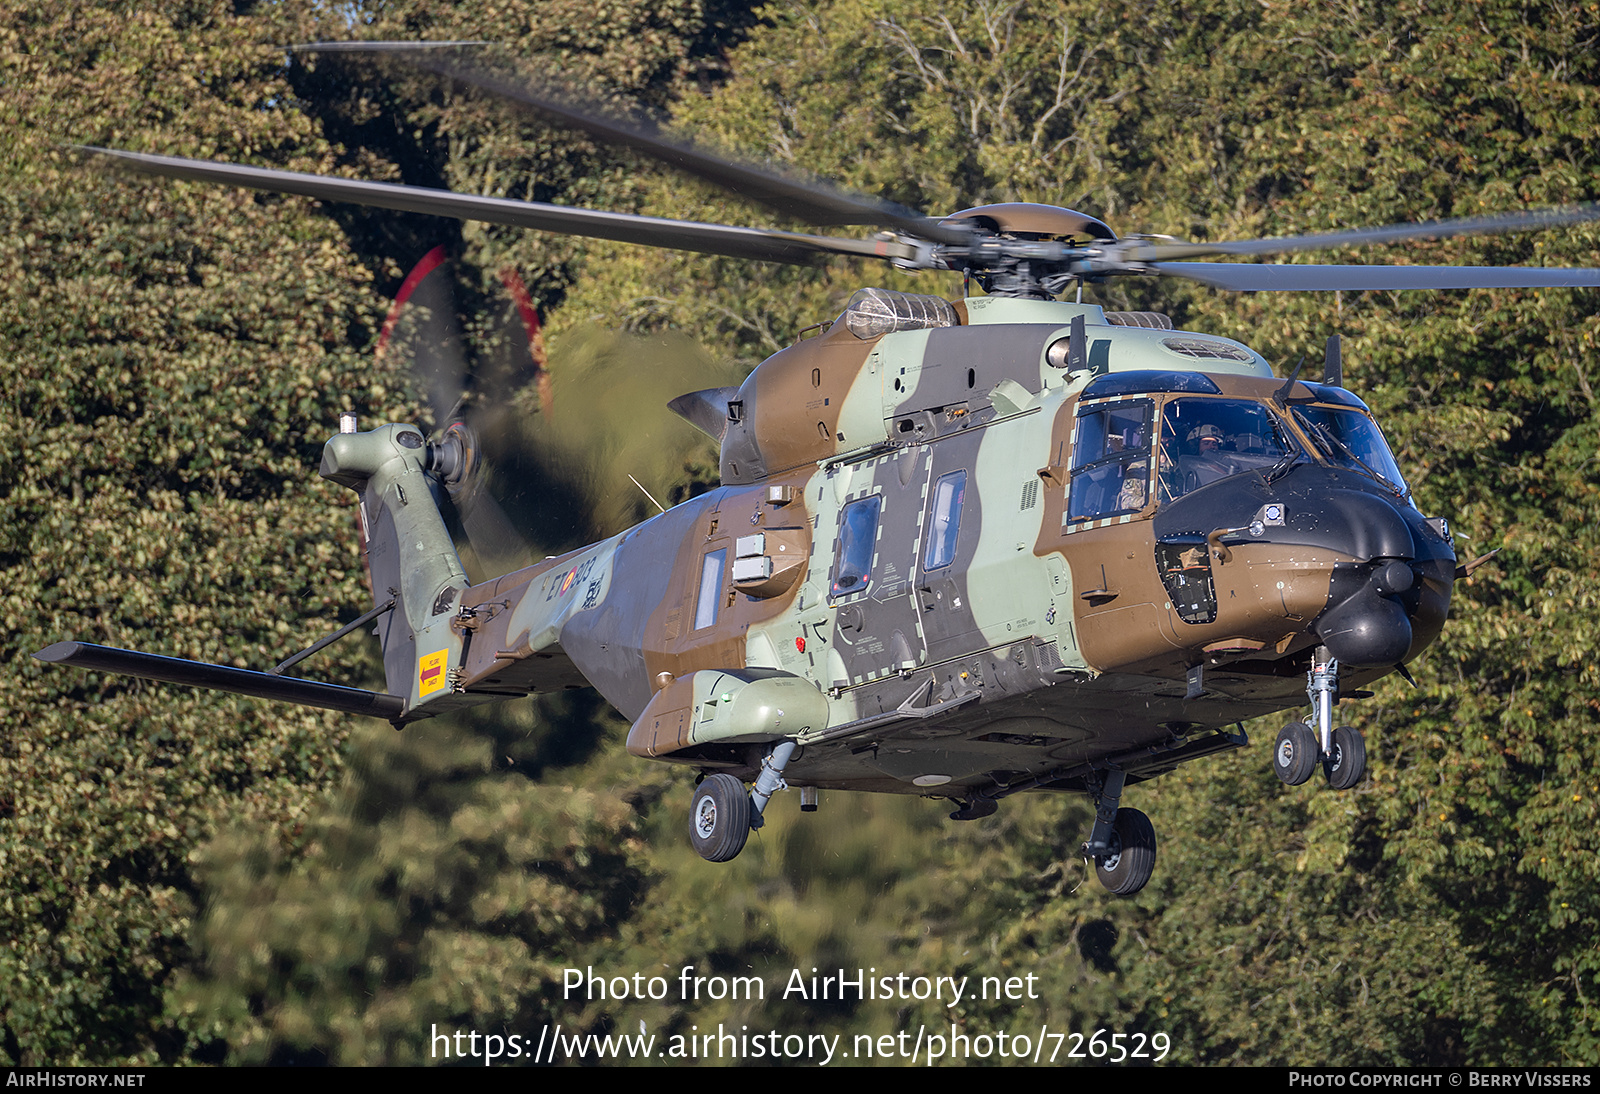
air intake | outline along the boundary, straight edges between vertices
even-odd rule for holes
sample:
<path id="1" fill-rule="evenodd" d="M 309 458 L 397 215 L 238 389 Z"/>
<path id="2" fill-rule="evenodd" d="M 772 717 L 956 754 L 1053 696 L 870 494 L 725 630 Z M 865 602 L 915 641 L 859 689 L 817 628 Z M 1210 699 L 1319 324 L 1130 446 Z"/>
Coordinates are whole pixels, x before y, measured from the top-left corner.
<path id="1" fill-rule="evenodd" d="M 1147 311 L 1105 311 L 1104 318 L 1109 325 L 1161 330 L 1174 330 L 1171 318 L 1162 313 Z"/>

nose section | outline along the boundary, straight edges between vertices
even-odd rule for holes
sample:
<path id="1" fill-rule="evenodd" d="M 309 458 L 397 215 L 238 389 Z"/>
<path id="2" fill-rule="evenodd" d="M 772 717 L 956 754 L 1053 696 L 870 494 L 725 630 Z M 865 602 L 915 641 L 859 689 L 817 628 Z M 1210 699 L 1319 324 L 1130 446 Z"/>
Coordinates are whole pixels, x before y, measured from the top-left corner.
<path id="1" fill-rule="evenodd" d="M 1333 555 L 1327 596 L 1309 627 L 1343 665 L 1388 668 L 1414 659 L 1440 635 L 1448 610 L 1456 563 L 1444 521 L 1430 521 L 1387 486 L 1355 471 L 1303 463 L 1269 483 L 1254 475 L 1235 476 L 1192 491 L 1159 510 L 1152 525 L 1159 543 L 1173 555 L 1164 562 L 1158 548 L 1157 567 L 1166 582 L 1170 574 L 1191 575 L 1176 560 L 1209 542 L 1208 529 L 1232 529 L 1232 543 L 1258 542 L 1279 550 L 1302 546 L 1316 549 L 1319 560 Z M 1216 600 L 1183 601 L 1194 587 L 1211 596 L 1210 568 L 1201 560 L 1202 583 L 1178 589 L 1168 584 L 1174 607 L 1185 623 L 1208 624 L 1211 618 L 1190 618 L 1182 613 L 1186 603 L 1217 610 Z M 1270 526 L 1259 518 L 1274 509 L 1283 523 Z"/>
<path id="2" fill-rule="evenodd" d="M 1390 560 L 1368 571 L 1365 580 L 1336 603 L 1331 602 L 1317 622 L 1316 629 L 1323 645 L 1343 664 L 1354 666 L 1392 665 L 1401 662 L 1411 649 L 1414 638 L 1412 619 L 1398 593 L 1410 589 L 1414 583 L 1414 574 L 1409 565 L 1399 560 Z M 1392 591 L 1395 585 L 1404 582 L 1405 590 Z"/>
<path id="3" fill-rule="evenodd" d="M 1417 656 L 1438 636 L 1447 613 L 1454 559 L 1450 546 L 1418 513 L 1398 500 L 1365 491 L 1342 491 L 1330 500 L 1328 515 L 1351 531 L 1344 534 L 1357 561 L 1335 567 L 1327 606 L 1314 625 L 1319 639 L 1340 662 L 1352 666 L 1392 666 Z"/>

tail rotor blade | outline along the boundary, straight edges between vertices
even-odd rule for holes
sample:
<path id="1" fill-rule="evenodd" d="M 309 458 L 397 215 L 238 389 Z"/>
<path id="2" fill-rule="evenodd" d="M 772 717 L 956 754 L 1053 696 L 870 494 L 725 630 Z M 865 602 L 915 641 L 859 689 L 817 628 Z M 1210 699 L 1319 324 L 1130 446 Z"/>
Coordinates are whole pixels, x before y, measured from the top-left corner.
<path id="1" fill-rule="evenodd" d="M 504 390 L 519 394 L 531 386 L 536 390 L 540 412 L 547 415 L 551 408 L 552 392 L 542 324 L 527 288 L 515 268 L 508 266 L 500 270 L 498 276 L 509 297 L 507 306 L 496 313 L 491 334 L 491 363 L 495 380 Z"/>
<path id="2" fill-rule="evenodd" d="M 464 496 L 455 500 L 468 541 L 486 572 L 494 574 L 502 574 L 526 568 L 532 564 L 533 558 L 528 545 L 504 511 L 489 492 L 480 485 L 476 485 Z"/>
<path id="3" fill-rule="evenodd" d="M 436 424 L 442 426 L 451 421 L 460 406 L 469 375 L 465 343 L 456 314 L 448 254 L 443 246 L 433 248 L 414 266 L 403 283 L 381 333 L 376 352 L 379 360 L 392 351 L 409 359 L 412 371 L 420 380 Z"/>
<path id="4" fill-rule="evenodd" d="M 488 489 L 481 440 L 472 420 L 481 416 L 468 405 L 467 395 L 472 377 L 468 345 L 456 313 L 452 266 L 442 245 L 428 252 L 407 275 L 378 340 L 378 357 L 397 352 L 406 358 L 425 391 L 434 420 L 444 429 L 440 441 L 432 447 L 434 468 L 458 513 L 462 530 L 485 572 L 495 574 L 527 567 L 533 558 L 527 544 Z"/>

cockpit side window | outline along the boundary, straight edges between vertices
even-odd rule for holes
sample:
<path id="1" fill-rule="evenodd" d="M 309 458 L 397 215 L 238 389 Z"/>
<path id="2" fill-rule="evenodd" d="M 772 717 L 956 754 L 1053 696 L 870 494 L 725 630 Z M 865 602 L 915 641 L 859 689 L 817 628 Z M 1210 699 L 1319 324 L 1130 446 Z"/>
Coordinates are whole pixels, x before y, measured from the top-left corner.
<path id="1" fill-rule="evenodd" d="M 1143 510 L 1149 499 L 1153 404 L 1142 399 L 1086 406 L 1079 411 L 1075 430 L 1067 520 L 1072 521 L 1090 520 Z"/>
<path id="2" fill-rule="evenodd" d="M 1247 471 L 1271 469 L 1293 451 L 1279 421 L 1264 404 L 1238 399 L 1177 399 L 1167 403 L 1163 412 L 1159 460 L 1158 488 L 1160 500 L 1169 501 L 1221 479 Z"/>
<path id="3" fill-rule="evenodd" d="M 870 583 L 872 562 L 875 551 L 882 496 L 875 495 L 848 503 L 842 511 L 832 593 L 835 597 L 852 595 L 864 592 Z"/>

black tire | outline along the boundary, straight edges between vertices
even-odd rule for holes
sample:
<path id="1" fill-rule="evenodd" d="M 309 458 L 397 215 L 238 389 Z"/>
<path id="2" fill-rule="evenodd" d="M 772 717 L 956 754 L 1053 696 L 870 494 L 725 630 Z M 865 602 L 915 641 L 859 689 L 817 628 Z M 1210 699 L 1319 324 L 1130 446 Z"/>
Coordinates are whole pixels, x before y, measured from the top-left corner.
<path id="1" fill-rule="evenodd" d="M 1115 895 L 1127 896 L 1139 892 L 1152 877 L 1156 859 L 1156 838 L 1152 823 L 1144 813 L 1136 809 L 1119 808 L 1114 821 L 1110 853 L 1096 858 L 1096 874 L 1102 886 Z"/>
<path id="2" fill-rule="evenodd" d="M 1320 757 L 1320 747 L 1316 736 L 1305 723 L 1297 721 L 1284 726 L 1277 738 L 1274 748 L 1273 759 L 1274 770 L 1281 781 L 1290 786 L 1297 786 L 1306 782 L 1316 770 Z"/>
<path id="3" fill-rule="evenodd" d="M 1329 786 L 1336 790 L 1347 790 L 1356 786 L 1364 777 L 1366 769 L 1366 754 L 1363 735 L 1351 726 L 1340 726 L 1334 730 L 1331 739 L 1331 754 L 1323 759 L 1322 765 Z"/>
<path id="4" fill-rule="evenodd" d="M 709 862 L 724 862 L 735 858 L 744 847 L 750 830 L 750 799 L 741 781 L 726 773 L 715 773 L 705 778 L 695 790 L 692 800 L 690 823 L 691 841 L 696 851 Z"/>

